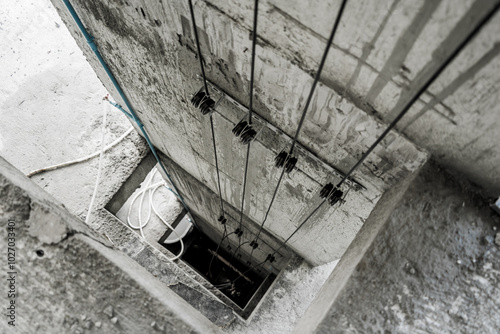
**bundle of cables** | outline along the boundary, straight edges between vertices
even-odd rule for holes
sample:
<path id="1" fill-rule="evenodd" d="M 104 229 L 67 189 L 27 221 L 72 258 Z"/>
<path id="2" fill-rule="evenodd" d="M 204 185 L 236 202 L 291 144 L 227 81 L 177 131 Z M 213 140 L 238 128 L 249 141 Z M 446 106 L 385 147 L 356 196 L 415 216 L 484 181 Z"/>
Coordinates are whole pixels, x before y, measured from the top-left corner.
<path id="1" fill-rule="evenodd" d="M 150 221 L 152 216 L 152 212 L 176 235 L 177 239 L 172 242 L 180 242 L 181 248 L 179 254 L 169 260 L 176 260 L 180 258 L 184 251 L 184 244 L 182 240 L 183 236 L 178 233 L 173 226 L 166 221 L 157 210 L 154 203 L 154 195 L 158 189 L 164 187 L 169 190 L 178 197 L 178 196 L 168 185 L 164 180 L 152 184 L 157 171 L 156 167 L 153 170 L 144 182 L 143 188 L 136 192 L 132 198 L 127 213 L 127 217 L 126 219 L 128 224 L 132 229 L 139 230 L 142 237 L 145 238 L 143 230 Z M 134 223 L 131 218 L 132 210 L 135 203 L 139 198 L 139 202 L 137 216 L 137 223 Z M 147 199 L 147 213 L 145 221 L 143 218 L 143 214 L 144 200 Z"/>

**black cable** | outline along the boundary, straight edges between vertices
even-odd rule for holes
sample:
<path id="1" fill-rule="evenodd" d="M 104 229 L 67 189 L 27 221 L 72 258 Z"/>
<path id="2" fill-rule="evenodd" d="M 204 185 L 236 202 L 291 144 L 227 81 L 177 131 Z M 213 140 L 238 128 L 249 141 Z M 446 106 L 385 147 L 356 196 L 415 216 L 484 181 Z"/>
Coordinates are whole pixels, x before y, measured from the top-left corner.
<path id="1" fill-rule="evenodd" d="M 327 56 L 334 38 L 336 32 L 344 10 L 347 0 L 343 0 L 339 10 L 334 24 L 326 45 L 326 47 L 321 60 L 312 85 L 298 126 L 289 151 L 289 156 L 291 156 L 300 132 L 308 110 L 310 102 L 314 93 L 315 88 L 320 78 L 321 73 L 327 58 Z M 276 195 L 284 175 L 286 168 L 283 167 L 282 171 L 273 195 L 270 204 L 266 213 L 263 221 L 260 226 L 259 231 L 255 240 L 253 241 L 257 242 L 267 218 L 274 201 Z M 252 249 L 251 256 L 252 256 L 254 249 Z"/>
<path id="2" fill-rule="evenodd" d="M 250 83 L 249 104 L 248 121 L 248 125 L 252 125 L 253 99 L 254 79 L 255 59 L 256 51 L 257 29 L 258 7 L 258 0 L 254 0 L 254 16 L 253 20 L 252 43 L 251 68 Z M 242 197 L 240 214 L 239 227 L 241 231 L 242 225 L 244 205 L 246 193 L 246 189 L 248 169 L 248 164 L 250 152 L 250 148 L 251 140 L 247 145 L 247 150 L 246 155 L 244 175 L 243 182 Z M 238 248 L 242 247 L 241 246 L 241 237 L 239 237 L 239 244 Z"/>
<path id="3" fill-rule="evenodd" d="M 193 27 L 197 49 L 199 61 L 203 79 L 205 92 L 207 99 L 210 95 L 208 89 L 208 88 L 204 66 L 202 57 L 201 48 L 198 35 L 192 0 L 188 0 L 192 22 L 193 22 Z M 210 120 L 214 153 L 216 171 L 217 175 L 219 195 L 221 210 L 223 216 L 224 213 L 224 206 L 222 197 L 220 180 L 220 176 L 216 146 L 215 135 L 212 115 L 210 115 Z"/>
<path id="4" fill-rule="evenodd" d="M 250 92 L 249 103 L 248 124 L 251 125 L 252 123 L 253 101 L 254 78 L 255 59 L 256 51 L 257 29 L 258 8 L 258 4 L 259 0 L 254 0 L 254 14 L 253 21 L 252 44 L 251 66 L 250 85 Z"/>
<path id="5" fill-rule="evenodd" d="M 207 277 L 210 272 L 212 263 L 216 253 L 217 255 L 218 253 L 218 251 L 221 245 L 224 240 L 225 239 L 229 237 L 230 235 L 235 233 L 236 232 L 232 232 L 228 234 L 227 235 L 227 230 L 225 225 L 224 224 L 224 229 L 223 236 L 216 249 L 215 254 L 213 254 L 210 262 L 208 271 L 207 275 Z"/>
<path id="6" fill-rule="evenodd" d="M 408 102 L 402 110 L 389 126 L 360 159 L 342 179 L 337 185 L 336 189 L 345 182 L 352 173 L 364 160 L 373 150 L 405 114 L 418 99 L 427 89 L 432 83 L 453 60 L 470 41 L 492 17 L 500 7 L 500 0 L 495 7 L 487 14 L 467 36 L 455 49 L 436 71 Z M 282 244 L 272 255 L 273 255 L 283 247 L 297 232 L 319 209 L 326 201 L 326 199 L 321 202 L 299 226 Z M 352 186 L 352 182 L 349 190 L 345 193 L 344 199 Z"/>
<path id="7" fill-rule="evenodd" d="M 255 239 L 254 238 L 254 242 L 258 242 L 261 232 L 266 221 L 269 213 L 273 204 L 280 185 L 285 172 L 285 171 L 284 167 L 281 172 L 281 174 L 274 192 L 269 206 L 267 210 L 264 218 L 262 223 L 261 224 L 257 235 Z M 255 248 L 253 248 L 250 255 L 250 257 L 251 259 Z"/>
<path id="8" fill-rule="evenodd" d="M 206 98 L 210 98 L 206 77 L 201 50 L 197 29 L 192 0 L 188 0 L 195 38 L 197 49 L 198 56 L 203 79 L 204 87 Z M 217 178 L 219 195 L 220 205 L 220 211 L 223 218 L 224 215 L 224 204 L 223 202 L 221 186 L 217 152 L 213 119 L 212 113 L 209 117 L 210 122 L 212 138 L 212 142 L 214 151 L 214 155 Z M 224 223 L 224 229 L 223 236 L 217 247 L 216 252 L 212 257 L 209 266 L 209 274 L 210 272 L 211 266 L 214 258 L 218 251 L 224 239 L 228 237 L 227 232 L 226 226 Z"/>
<path id="9" fill-rule="evenodd" d="M 304 220 L 295 230 L 282 244 L 272 255 L 273 255 L 283 247 L 297 232 L 320 208 L 326 201 L 327 200 L 323 200 Z"/>
<path id="10" fill-rule="evenodd" d="M 247 177 L 248 165 L 250 150 L 250 146 L 251 142 L 250 141 L 247 145 L 247 149 L 244 176 L 243 182 L 242 197 L 240 215 L 239 226 L 240 230 L 242 226 L 243 214 L 245 197 L 246 191 Z"/>
<path id="11" fill-rule="evenodd" d="M 320 208 L 327 200 L 325 199 L 304 219 L 304 220 L 295 230 L 274 252 L 271 256 L 274 256 L 281 248 L 285 246 L 285 245 L 306 223 Z M 352 188 L 352 182 L 350 186 L 350 187 L 344 195 L 344 199 L 346 198 L 349 192 Z M 338 209 L 338 205 L 335 210 L 332 214 Z"/>
<path id="12" fill-rule="evenodd" d="M 498 2 L 492 10 L 487 14 L 455 49 L 441 65 L 436 71 L 417 92 L 407 103 L 403 109 L 387 128 L 364 154 L 359 160 L 336 186 L 337 188 L 344 183 L 344 182 L 361 164 L 372 151 L 395 126 L 399 121 L 419 98 L 421 94 L 423 94 L 433 82 L 454 59 L 492 17 L 500 7 L 500 2 Z"/>
<path id="13" fill-rule="evenodd" d="M 193 0 L 188 0 L 190 11 L 191 17 L 193 24 L 195 39 L 197 47 L 197 51 L 201 69 L 204 85 L 205 92 L 209 97 L 209 94 L 206 77 L 203 62 L 199 40 L 197 29 L 192 1 Z"/>
<path id="14" fill-rule="evenodd" d="M 246 242 L 240 243 L 238 247 L 236 248 L 234 253 L 233 253 L 229 262 L 231 265 L 233 260 L 237 252 L 241 247 L 242 246 L 251 242 L 247 241 Z"/>
<path id="15" fill-rule="evenodd" d="M 312 85 L 310 92 L 308 97 L 298 126 L 290 149 L 288 154 L 291 155 L 296 143 L 308 110 L 309 105 L 312 99 L 315 88 L 320 78 L 321 73 L 327 58 L 328 53 L 340 21 L 346 4 L 348 0 L 343 0 L 337 15 L 337 17 L 326 45 L 327 45 L 321 60 Z"/>
<path id="16" fill-rule="evenodd" d="M 221 215 L 223 216 L 224 214 L 224 206 L 222 196 L 220 179 L 220 175 L 218 163 L 218 159 L 216 147 L 215 137 L 215 133 L 214 129 L 213 118 L 211 114 L 210 116 L 210 121 L 212 137 L 212 140 L 214 152 L 215 164 L 217 177 L 219 194 L 220 204 Z"/>

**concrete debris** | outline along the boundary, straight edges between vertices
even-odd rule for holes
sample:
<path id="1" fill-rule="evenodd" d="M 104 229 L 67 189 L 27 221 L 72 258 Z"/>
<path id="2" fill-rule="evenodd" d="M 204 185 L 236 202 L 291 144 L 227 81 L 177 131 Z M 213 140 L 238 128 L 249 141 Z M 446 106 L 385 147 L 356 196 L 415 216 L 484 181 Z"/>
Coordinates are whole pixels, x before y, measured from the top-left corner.
<path id="1" fill-rule="evenodd" d="M 103 311 L 103 313 L 109 317 L 110 318 L 112 318 L 114 314 L 114 311 L 111 305 L 107 306 Z"/>

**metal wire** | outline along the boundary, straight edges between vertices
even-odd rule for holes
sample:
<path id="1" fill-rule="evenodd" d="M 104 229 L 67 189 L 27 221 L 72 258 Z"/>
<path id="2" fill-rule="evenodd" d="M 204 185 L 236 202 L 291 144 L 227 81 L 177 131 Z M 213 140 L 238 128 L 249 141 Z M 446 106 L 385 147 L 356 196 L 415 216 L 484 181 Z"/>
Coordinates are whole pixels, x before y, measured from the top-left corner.
<path id="1" fill-rule="evenodd" d="M 330 35 L 327 41 L 325 50 L 322 57 L 311 88 L 298 126 L 289 151 L 289 157 L 292 154 L 304 121 L 317 84 L 320 78 L 320 76 L 327 58 L 327 56 L 334 38 L 336 32 L 344 10 L 347 0 L 343 0 L 340 7 Z M 270 204 L 266 213 L 263 221 L 260 226 L 259 231 L 255 240 L 257 242 L 267 218 L 275 199 L 277 193 L 285 172 L 285 168 L 282 168 L 282 171 L 273 195 Z M 254 249 L 252 249 L 251 256 L 252 256 Z"/>
<path id="2" fill-rule="evenodd" d="M 259 229 L 258 233 L 255 239 L 253 240 L 256 242 L 258 241 L 264 225 L 268 217 L 268 215 L 274 202 L 277 193 L 283 177 L 285 172 L 285 168 L 282 168 L 281 174 L 274 192 L 268 208 L 264 217 L 263 221 L 260 226 Z M 255 249 L 252 249 L 250 256 L 251 259 Z"/>
<path id="3" fill-rule="evenodd" d="M 216 250 L 215 254 L 213 254 L 210 262 L 208 271 L 207 275 L 207 277 L 210 272 L 212 263 L 214 259 L 216 253 L 217 255 L 218 253 L 218 251 L 221 245 L 224 240 L 224 239 L 228 238 L 231 234 L 234 234 L 234 232 L 227 234 L 227 229 L 225 225 L 224 226 L 224 230 L 222 238 L 217 247 Z"/>
<path id="4" fill-rule="evenodd" d="M 221 186 L 220 179 L 220 175 L 218 163 L 218 159 L 216 146 L 215 135 L 213 119 L 212 115 L 210 115 L 210 121 L 212 137 L 212 141 L 213 145 L 215 162 L 216 170 L 218 185 L 220 204 L 220 209 L 223 216 L 224 210 L 224 205 L 222 197 Z"/>
<path id="5" fill-rule="evenodd" d="M 500 2 L 498 2 L 496 6 L 487 14 L 467 36 L 456 48 L 427 81 L 407 103 L 403 109 L 387 128 L 372 145 L 368 150 L 343 178 L 336 186 L 338 188 L 366 158 L 388 133 L 398 122 L 418 99 L 428 88 L 433 82 L 453 60 L 491 18 L 500 7 Z M 287 239 L 282 244 L 272 255 L 276 254 L 298 231 L 321 207 L 326 202 L 326 198 L 318 205 Z M 344 197 L 345 198 L 351 189 L 351 185 Z"/>
<path id="6" fill-rule="evenodd" d="M 254 79 L 255 60 L 256 50 L 257 30 L 258 8 L 258 4 L 259 0 L 254 0 L 254 16 L 253 20 L 252 43 L 251 68 L 250 81 L 249 104 L 248 120 L 248 124 L 251 125 L 252 123 L 253 101 Z M 249 160 L 250 150 L 251 140 L 247 145 L 244 174 L 241 205 L 240 214 L 239 227 L 241 231 L 242 225 L 244 206 L 246 193 L 246 189 L 248 170 L 248 164 Z M 241 236 L 238 239 L 238 249 L 242 246 L 241 241 Z M 236 249 L 233 256 L 233 258 L 236 253 Z"/>
<path id="7" fill-rule="evenodd" d="M 246 190 L 247 178 L 248 164 L 250 152 L 250 146 L 251 142 L 250 141 L 247 145 L 246 157 L 245 162 L 245 168 L 243 182 L 242 197 L 240 213 L 239 228 L 240 226 L 240 230 L 242 226 L 243 214 L 244 206 Z"/>
<path id="8" fill-rule="evenodd" d="M 306 223 L 320 208 L 326 201 L 327 200 L 323 200 L 306 218 L 286 240 L 271 254 L 271 258 L 272 257 L 279 252 L 298 231 L 301 227 L 303 227 Z M 267 262 L 267 259 L 250 268 L 242 274 L 244 275 L 251 270 L 253 270 L 257 268 L 266 262 Z M 345 199 L 352 188 L 352 184 L 351 184 L 347 192 L 345 193 L 344 198 Z M 234 284 L 239 277 L 233 281 Z M 334 214 L 337 209 L 339 208 L 337 207 L 334 212 Z"/>
<path id="9" fill-rule="evenodd" d="M 233 253 L 229 262 L 231 265 L 233 260 L 237 252 L 241 247 L 242 246 L 246 244 L 251 243 L 247 241 L 246 242 L 240 243 L 238 247 L 236 248 L 234 253 Z"/>
<path id="10" fill-rule="evenodd" d="M 274 252 L 271 256 L 274 256 L 279 250 L 285 246 L 288 242 L 306 223 L 321 207 L 327 200 L 325 199 L 304 219 L 304 220 L 295 230 Z M 352 188 L 352 182 L 349 188 L 346 192 L 343 197 L 345 199 Z M 338 205 L 332 214 L 333 215 L 336 211 L 338 209 Z"/>
<path id="11" fill-rule="evenodd" d="M 207 97 L 211 96 L 210 95 L 208 89 L 207 81 L 204 67 L 203 63 L 203 59 L 201 51 L 201 48 L 198 35 L 197 28 L 194 11 L 193 7 L 192 0 L 188 0 L 193 27 L 197 49 L 198 56 L 204 85 L 205 92 Z M 210 121 L 212 137 L 212 140 L 214 151 L 215 164 L 217 177 L 220 203 L 220 208 L 223 215 L 224 212 L 224 206 L 222 196 L 220 178 L 220 173 L 218 163 L 218 159 L 216 145 L 214 128 L 213 119 L 212 115 L 210 115 Z"/>
<path id="12" fill-rule="evenodd" d="M 196 23 L 192 0 L 188 0 L 193 27 L 197 49 L 198 56 L 203 80 L 205 93 L 207 97 L 210 97 L 207 82 L 203 61 Z M 223 217 L 224 213 L 224 206 L 221 187 L 219 166 L 218 163 L 217 149 L 216 145 L 213 118 L 212 113 L 209 117 L 210 121 L 213 148 L 218 186 L 220 205 L 220 211 Z M 214 258 L 218 251 L 224 239 L 228 235 L 224 236 L 227 232 L 225 224 L 224 229 L 223 237 L 217 246 L 216 253 L 214 254 L 212 256 L 209 267 L 209 273 Z"/>
<path id="13" fill-rule="evenodd" d="M 500 7 L 500 2 L 498 2 L 492 10 L 486 15 L 481 20 L 471 32 L 467 36 L 455 49 L 427 81 L 407 103 L 402 110 L 386 129 L 358 161 L 336 186 L 337 188 L 344 183 L 347 178 L 359 167 L 366 158 L 374 149 L 396 125 L 399 121 L 409 110 L 412 106 L 429 87 L 433 82 L 475 36 L 481 29 L 492 17 Z"/>
<path id="14" fill-rule="evenodd" d="M 188 0 L 190 11 L 191 19 L 192 19 L 195 38 L 196 43 L 197 47 L 197 51 L 201 69 L 205 92 L 209 98 L 209 93 L 206 78 L 201 51 L 197 29 L 192 0 Z"/>
<path id="15" fill-rule="evenodd" d="M 290 148 L 289 153 L 291 155 L 294 149 L 306 115 L 315 90 L 317 84 L 320 78 L 320 76 L 327 58 L 328 53 L 330 49 L 330 45 L 332 44 L 335 34 L 342 16 L 347 0 L 343 0 L 337 15 L 335 22 L 328 40 L 326 44 L 326 48 L 324 52 L 317 71 L 308 97 L 306 101 L 302 115 Z"/>
<path id="16" fill-rule="evenodd" d="M 252 48 L 251 63 L 250 86 L 249 108 L 248 119 L 248 125 L 252 124 L 253 101 L 254 78 L 255 60 L 256 50 L 257 30 L 258 8 L 258 4 L 259 0 L 254 0 L 254 15 L 253 20 L 252 43 Z"/>

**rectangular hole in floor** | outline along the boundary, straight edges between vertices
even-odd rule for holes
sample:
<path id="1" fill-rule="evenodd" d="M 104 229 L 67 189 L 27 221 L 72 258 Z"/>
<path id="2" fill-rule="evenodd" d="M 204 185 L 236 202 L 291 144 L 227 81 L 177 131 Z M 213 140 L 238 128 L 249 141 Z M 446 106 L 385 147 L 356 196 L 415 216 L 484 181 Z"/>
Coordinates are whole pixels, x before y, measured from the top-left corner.
<path id="1" fill-rule="evenodd" d="M 258 265 L 268 252 L 279 247 L 279 242 L 267 234 L 260 242 L 266 248 L 257 256 L 250 256 L 248 246 L 240 247 L 237 256 L 233 255 L 238 248 L 238 238 L 233 236 L 226 238 L 218 249 L 218 244 L 222 238 L 221 232 L 199 216 L 194 216 L 200 229 L 193 228 L 189 222 L 185 210 L 177 199 L 172 202 L 168 191 L 160 191 L 154 195 L 156 209 L 165 214 L 164 220 L 177 231 L 177 235 L 158 219 L 153 220 L 142 230 L 147 241 L 158 249 L 165 249 L 177 256 L 181 250 L 180 242 L 177 241 L 180 235 L 184 243 L 184 249 L 180 258 L 175 262 L 188 275 L 193 275 L 193 270 L 203 278 L 205 288 L 209 289 L 215 297 L 233 309 L 235 313 L 245 319 L 249 318 L 291 256 L 285 249 L 276 254 L 277 261 L 272 264 L 268 262 Z M 156 164 L 156 160 L 150 155 L 148 155 L 106 206 L 107 210 L 120 220 L 123 224 L 127 225 L 127 205 L 130 205 L 131 200 L 145 184 Z M 255 235 L 255 231 L 251 231 L 248 226 L 243 226 L 247 243 Z M 231 214 L 236 215 L 235 209 L 225 216 L 232 219 L 232 228 L 228 222 L 228 229 L 237 227 L 235 218 L 231 218 Z M 138 218 L 136 208 L 132 207 L 130 218 Z M 154 184 L 162 179 L 160 173 L 156 173 Z M 142 235 L 138 229 L 133 229 L 140 236 Z M 148 205 L 148 199 L 144 199 L 144 205 Z M 133 220 L 133 225 L 137 226 L 138 222 Z M 192 269 L 186 272 L 186 265 Z"/>
<path id="2" fill-rule="evenodd" d="M 183 238 L 185 248 L 181 259 L 184 261 L 243 310 L 254 307 L 260 300 L 276 277 L 274 273 L 267 270 L 261 266 L 249 265 L 240 261 L 241 256 L 235 256 L 234 248 L 221 247 L 200 230 L 194 229 Z M 159 242 L 173 254 L 178 254 L 181 249 L 180 242 L 175 242 L 177 239 L 169 229 Z M 225 246 L 229 242 L 224 242 Z M 186 219 L 185 215 L 182 219 Z"/>

